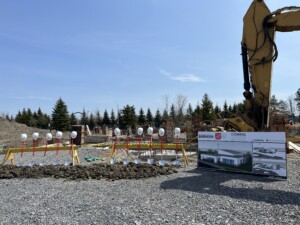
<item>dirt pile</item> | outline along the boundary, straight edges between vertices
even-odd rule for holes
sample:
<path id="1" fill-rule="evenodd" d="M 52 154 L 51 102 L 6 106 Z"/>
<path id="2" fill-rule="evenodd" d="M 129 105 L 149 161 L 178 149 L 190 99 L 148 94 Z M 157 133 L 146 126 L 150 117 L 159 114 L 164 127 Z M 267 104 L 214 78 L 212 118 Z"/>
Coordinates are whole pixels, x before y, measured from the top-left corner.
<path id="1" fill-rule="evenodd" d="M 177 173 L 176 168 L 172 167 L 163 167 L 155 165 L 142 164 L 138 164 L 130 163 L 126 166 L 120 163 L 121 164 L 106 165 L 108 164 L 94 164 L 87 166 L 78 165 L 69 167 L 65 166 L 55 166 L 51 165 L 43 166 L 36 166 L 30 167 L 28 166 L 22 167 L 7 165 L 0 168 L 0 179 L 27 178 L 54 178 L 58 179 L 60 178 L 72 180 L 105 179 L 109 180 L 130 179 L 143 179 L 151 177 L 155 177 L 161 175 L 168 175 L 173 173 Z"/>
<path id="2" fill-rule="evenodd" d="M 26 133 L 28 137 L 28 145 L 31 144 L 32 139 L 31 137 L 34 132 L 38 132 L 40 135 L 40 137 L 45 137 L 46 133 L 50 131 L 48 130 L 41 129 L 30 127 L 26 126 L 28 125 L 18 123 L 14 121 L 9 121 L 5 119 L 1 118 L 0 119 L 0 145 L 3 145 L 9 147 L 18 147 L 22 144 L 21 143 L 20 137 L 22 133 Z"/>

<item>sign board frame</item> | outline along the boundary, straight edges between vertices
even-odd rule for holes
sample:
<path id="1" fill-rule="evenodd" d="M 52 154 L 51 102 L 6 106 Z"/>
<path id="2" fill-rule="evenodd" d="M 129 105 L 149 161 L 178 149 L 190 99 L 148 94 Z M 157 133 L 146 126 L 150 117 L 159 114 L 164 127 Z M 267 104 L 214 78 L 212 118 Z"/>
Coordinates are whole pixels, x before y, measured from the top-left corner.
<path id="1" fill-rule="evenodd" d="M 286 145 L 286 136 L 284 132 L 206 132 L 198 131 L 198 167 L 210 167 L 221 170 L 248 173 L 257 175 L 272 176 L 287 178 L 287 168 Z"/>

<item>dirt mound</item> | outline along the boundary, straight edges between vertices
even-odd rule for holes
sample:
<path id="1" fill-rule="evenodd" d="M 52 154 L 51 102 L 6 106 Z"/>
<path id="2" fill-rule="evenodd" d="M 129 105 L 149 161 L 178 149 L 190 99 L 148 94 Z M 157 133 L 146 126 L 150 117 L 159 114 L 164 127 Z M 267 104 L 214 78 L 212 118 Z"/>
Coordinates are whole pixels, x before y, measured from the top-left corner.
<path id="1" fill-rule="evenodd" d="M 29 142 L 33 139 L 31 137 L 34 132 L 38 132 L 40 135 L 40 137 L 45 137 L 46 133 L 50 131 L 48 130 L 29 127 L 27 125 L 18 123 L 14 121 L 9 121 L 5 119 L 0 118 L 0 144 L 5 146 L 12 147 L 18 147 L 22 144 L 21 143 L 20 137 L 22 133 L 26 133 L 28 136 L 28 147 L 31 143 Z"/>
<path id="2" fill-rule="evenodd" d="M 173 173 L 177 173 L 176 168 L 172 167 L 163 167 L 155 165 L 143 164 L 138 164 L 130 163 L 126 166 L 120 163 L 121 164 L 106 165 L 108 164 L 95 164 L 87 166 L 78 165 L 69 167 L 65 166 L 55 166 L 51 165 L 43 166 L 38 166 L 28 167 L 30 166 L 20 167 L 8 165 L 0 167 L 0 179 L 27 178 L 54 178 L 58 179 L 60 178 L 72 180 L 103 179 L 111 180 L 126 179 L 142 179 L 151 177 L 155 177 L 161 175 L 168 175 Z"/>

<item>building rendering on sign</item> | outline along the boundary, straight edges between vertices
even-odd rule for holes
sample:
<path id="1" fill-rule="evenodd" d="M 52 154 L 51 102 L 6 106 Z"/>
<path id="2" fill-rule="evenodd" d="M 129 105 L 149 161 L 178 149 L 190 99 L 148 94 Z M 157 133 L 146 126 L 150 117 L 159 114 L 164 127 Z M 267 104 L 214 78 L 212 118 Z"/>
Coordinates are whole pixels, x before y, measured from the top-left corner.
<path id="1" fill-rule="evenodd" d="M 232 150 L 210 150 L 206 152 L 201 152 L 201 160 L 208 161 L 210 161 L 216 164 L 218 163 L 229 164 L 227 165 L 237 166 L 248 163 L 247 162 L 247 156 L 244 154 L 243 154 L 240 152 Z"/>

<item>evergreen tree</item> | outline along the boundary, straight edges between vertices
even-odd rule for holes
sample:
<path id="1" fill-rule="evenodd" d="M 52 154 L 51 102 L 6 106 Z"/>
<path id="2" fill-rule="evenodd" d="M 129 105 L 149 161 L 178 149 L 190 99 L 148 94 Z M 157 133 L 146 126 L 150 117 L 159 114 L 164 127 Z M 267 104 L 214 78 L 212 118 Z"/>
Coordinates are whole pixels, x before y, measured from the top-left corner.
<path id="1" fill-rule="evenodd" d="M 121 122 L 121 113 L 119 109 L 118 108 L 117 119 L 117 127 L 119 127 L 121 123 L 120 120 Z"/>
<path id="2" fill-rule="evenodd" d="M 152 126 L 153 122 L 153 116 L 151 111 L 149 107 L 147 110 L 146 117 L 146 123 L 149 125 L 147 126 Z"/>
<path id="3" fill-rule="evenodd" d="M 162 117 L 160 112 L 159 109 L 157 109 L 154 120 L 155 127 L 158 128 L 159 128 L 162 122 Z"/>
<path id="4" fill-rule="evenodd" d="M 232 108 L 232 112 L 233 114 L 237 114 L 237 105 L 234 103 Z"/>
<path id="5" fill-rule="evenodd" d="M 44 129 L 48 128 L 48 123 L 51 122 L 47 120 L 48 116 L 42 112 L 41 108 L 38 108 L 38 111 L 33 113 L 33 117 L 35 121 L 36 125 L 36 127 Z"/>
<path id="6" fill-rule="evenodd" d="M 121 110 L 120 115 L 120 125 L 121 129 L 126 129 L 130 127 L 131 128 L 134 130 L 135 130 L 136 123 L 137 121 L 137 117 L 135 112 L 135 108 L 136 107 L 127 105 Z"/>
<path id="7" fill-rule="evenodd" d="M 20 110 L 19 110 L 17 114 L 16 113 L 15 121 L 19 123 L 22 123 L 22 116 Z"/>
<path id="8" fill-rule="evenodd" d="M 96 116 L 96 125 L 98 126 L 102 126 L 102 119 L 100 113 L 99 109 L 98 111 L 97 109 Z"/>
<path id="9" fill-rule="evenodd" d="M 89 123 L 89 119 L 87 114 L 84 108 L 81 115 L 81 117 L 80 121 L 81 125 L 87 125 Z"/>
<path id="10" fill-rule="evenodd" d="M 38 116 L 36 112 L 33 112 L 31 117 L 30 120 L 30 126 L 33 127 L 37 127 L 37 124 Z"/>
<path id="11" fill-rule="evenodd" d="M 178 113 L 176 117 L 174 123 L 175 121 L 175 126 L 180 127 L 182 127 L 184 124 L 184 117 L 183 110 L 184 109 L 180 108 L 178 109 Z"/>
<path id="12" fill-rule="evenodd" d="M 228 118 L 229 117 L 228 108 L 227 102 L 225 100 L 223 107 L 223 118 Z"/>
<path id="13" fill-rule="evenodd" d="M 90 130 L 93 130 L 95 126 L 95 119 L 93 113 L 91 113 L 89 117 L 88 125 L 89 125 Z"/>
<path id="14" fill-rule="evenodd" d="M 111 110 L 110 120 L 111 122 L 111 124 L 114 128 L 117 124 L 117 121 L 115 115 L 114 110 Z"/>
<path id="15" fill-rule="evenodd" d="M 193 109 L 191 104 L 189 102 L 187 110 L 187 114 L 188 116 L 192 116 L 193 114 Z"/>
<path id="16" fill-rule="evenodd" d="M 200 107 L 199 103 L 198 103 L 194 111 L 194 115 L 200 116 L 202 113 L 201 107 Z"/>
<path id="17" fill-rule="evenodd" d="M 70 118 L 68 113 L 67 106 L 61 98 L 59 98 L 56 103 L 53 109 L 52 114 L 52 128 L 61 131 L 69 131 L 70 129 Z"/>
<path id="18" fill-rule="evenodd" d="M 214 112 L 213 107 L 213 103 L 210 99 L 208 95 L 208 94 L 205 93 L 203 97 L 201 107 L 202 115 L 202 119 L 203 121 L 207 120 L 211 121 L 214 120 L 215 115 Z"/>
<path id="19" fill-rule="evenodd" d="M 103 125 L 110 126 L 111 123 L 110 120 L 107 110 L 105 109 L 103 116 L 103 120 L 102 121 Z"/>
<path id="20" fill-rule="evenodd" d="M 72 126 L 73 125 L 77 125 L 77 119 L 74 113 L 72 113 L 70 117 L 70 125 Z"/>
<path id="21" fill-rule="evenodd" d="M 27 115 L 27 111 L 24 107 L 21 114 L 21 123 L 23 124 L 27 124 L 28 116 Z"/>
<path id="22" fill-rule="evenodd" d="M 146 119 L 143 109 L 141 108 L 139 112 L 138 119 L 137 120 L 138 124 L 141 124 L 139 125 L 144 126 L 146 121 Z"/>
<path id="23" fill-rule="evenodd" d="M 43 128 L 45 129 L 50 128 L 51 118 L 50 116 L 45 113 L 44 112 L 45 124 Z"/>
<path id="24" fill-rule="evenodd" d="M 170 115 L 173 120 L 174 121 L 175 121 L 176 115 L 175 107 L 173 103 L 172 102 L 170 109 Z"/>
<path id="25" fill-rule="evenodd" d="M 233 109 L 231 105 L 229 105 L 228 107 L 228 111 L 231 115 L 233 110 Z M 229 116 L 230 116 L 230 115 L 229 114 Z"/>
<path id="26" fill-rule="evenodd" d="M 287 102 L 282 100 L 278 100 L 275 95 L 272 95 L 270 101 L 270 112 L 273 113 L 278 112 L 276 113 L 281 113 L 288 114 L 288 104 Z"/>
<path id="27" fill-rule="evenodd" d="M 31 127 L 33 122 L 33 116 L 32 112 L 30 108 L 27 109 L 26 118 L 26 125 Z"/>
<path id="28" fill-rule="evenodd" d="M 299 111 L 300 111 L 300 88 L 299 88 L 296 93 L 295 95 L 295 99 L 294 99 L 296 102 L 296 106 Z"/>
<path id="29" fill-rule="evenodd" d="M 271 112 L 275 112 L 278 107 L 278 101 L 276 97 L 274 96 L 276 95 L 272 95 L 270 101 L 270 107 L 269 107 Z"/>
<path id="30" fill-rule="evenodd" d="M 214 108 L 214 114 L 217 115 L 221 112 L 221 110 L 219 106 L 217 104 Z"/>
<path id="31" fill-rule="evenodd" d="M 167 109 L 164 109 L 162 117 L 162 123 L 166 123 L 166 122 L 168 118 L 168 114 Z"/>
<path id="32" fill-rule="evenodd" d="M 36 123 L 37 127 L 45 129 L 46 127 L 47 129 L 47 125 L 46 118 L 44 116 L 44 115 L 40 107 L 39 107 L 37 112 L 36 115 Z"/>

